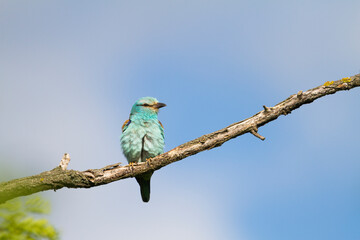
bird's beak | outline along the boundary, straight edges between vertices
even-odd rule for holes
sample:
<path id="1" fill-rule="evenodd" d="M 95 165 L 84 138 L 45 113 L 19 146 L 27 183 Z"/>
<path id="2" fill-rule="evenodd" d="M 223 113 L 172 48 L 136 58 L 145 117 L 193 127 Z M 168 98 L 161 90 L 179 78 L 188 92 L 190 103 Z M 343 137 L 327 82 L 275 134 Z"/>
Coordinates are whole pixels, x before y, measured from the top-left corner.
<path id="1" fill-rule="evenodd" d="M 162 103 L 157 103 L 152 106 L 158 109 L 166 106 L 166 104 Z"/>

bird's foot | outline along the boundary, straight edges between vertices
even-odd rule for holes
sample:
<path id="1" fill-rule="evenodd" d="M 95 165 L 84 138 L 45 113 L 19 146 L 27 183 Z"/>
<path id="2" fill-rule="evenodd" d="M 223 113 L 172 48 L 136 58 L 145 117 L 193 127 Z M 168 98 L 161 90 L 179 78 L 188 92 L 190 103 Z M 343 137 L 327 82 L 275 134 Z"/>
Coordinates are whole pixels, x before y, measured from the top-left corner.
<path id="1" fill-rule="evenodd" d="M 149 157 L 147 160 L 146 158 L 146 164 L 151 167 L 151 162 Z"/>
<path id="2" fill-rule="evenodd" d="M 128 164 L 131 170 L 132 171 L 133 171 L 134 165 L 138 164 L 135 162 L 131 162 Z"/>

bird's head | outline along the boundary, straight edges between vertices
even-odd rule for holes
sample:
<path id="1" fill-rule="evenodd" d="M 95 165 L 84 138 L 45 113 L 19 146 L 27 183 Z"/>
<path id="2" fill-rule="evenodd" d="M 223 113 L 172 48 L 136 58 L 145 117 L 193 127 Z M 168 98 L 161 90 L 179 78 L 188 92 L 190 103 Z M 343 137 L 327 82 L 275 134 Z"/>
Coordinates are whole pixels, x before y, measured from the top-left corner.
<path id="1" fill-rule="evenodd" d="M 155 116 L 157 116 L 159 109 L 166 106 L 167 105 L 163 103 L 159 103 L 157 99 L 152 97 L 145 97 L 138 99 L 133 106 L 131 110 L 130 116 L 139 115 L 139 114 L 142 115 L 150 117 Z"/>

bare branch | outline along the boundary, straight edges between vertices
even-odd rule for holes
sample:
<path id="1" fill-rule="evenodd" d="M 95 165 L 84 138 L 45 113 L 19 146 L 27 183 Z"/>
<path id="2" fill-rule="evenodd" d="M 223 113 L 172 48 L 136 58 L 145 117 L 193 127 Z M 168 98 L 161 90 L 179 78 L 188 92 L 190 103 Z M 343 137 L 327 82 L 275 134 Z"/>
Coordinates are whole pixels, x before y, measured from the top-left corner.
<path id="1" fill-rule="evenodd" d="M 88 188 L 105 184 L 122 179 L 132 177 L 150 170 L 157 170 L 167 165 L 206 150 L 221 146 L 223 143 L 246 133 L 251 133 L 262 140 L 265 138 L 257 133 L 257 127 L 260 127 L 276 119 L 281 115 L 285 115 L 305 104 L 308 104 L 321 97 L 335 93 L 339 91 L 352 89 L 360 86 L 360 74 L 336 81 L 327 82 L 323 85 L 317 87 L 304 92 L 300 91 L 274 106 L 270 108 L 264 106 L 264 109 L 248 119 L 232 124 L 215 132 L 205 135 L 181 145 L 165 153 L 150 159 L 145 163 L 141 163 L 130 166 L 120 166 L 120 163 L 107 166 L 101 169 L 90 169 L 85 171 L 65 170 L 70 158 L 64 156 L 64 164 L 50 171 L 47 171 L 36 175 L 0 183 L 0 203 L 4 203 L 8 200 L 21 196 L 29 195 L 38 192 L 52 189 L 55 190 L 65 187 L 72 188 Z"/>

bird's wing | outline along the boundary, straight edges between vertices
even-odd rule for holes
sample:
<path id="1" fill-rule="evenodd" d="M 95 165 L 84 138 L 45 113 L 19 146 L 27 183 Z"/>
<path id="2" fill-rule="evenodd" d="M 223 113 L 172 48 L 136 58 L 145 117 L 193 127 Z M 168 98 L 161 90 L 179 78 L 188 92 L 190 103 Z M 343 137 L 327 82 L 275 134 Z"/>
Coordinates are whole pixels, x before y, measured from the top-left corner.
<path id="1" fill-rule="evenodd" d="M 160 125 L 159 128 L 160 126 L 161 134 L 164 140 L 164 128 L 161 122 L 158 120 L 158 121 Z"/>
<path id="2" fill-rule="evenodd" d="M 159 123 L 162 128 L 164 128 L 161 122 L 158 120 Z"/>
<path id="3" fill-rule="evenodd" d="M 129 120 L 126 120 L 122 126 L 122 132 L 124 132 L 127 128 L 131 122 L 131 120 L 127 119 Z"/>

